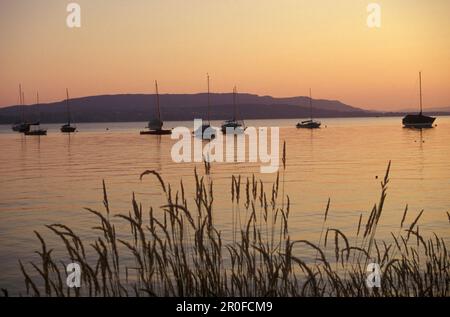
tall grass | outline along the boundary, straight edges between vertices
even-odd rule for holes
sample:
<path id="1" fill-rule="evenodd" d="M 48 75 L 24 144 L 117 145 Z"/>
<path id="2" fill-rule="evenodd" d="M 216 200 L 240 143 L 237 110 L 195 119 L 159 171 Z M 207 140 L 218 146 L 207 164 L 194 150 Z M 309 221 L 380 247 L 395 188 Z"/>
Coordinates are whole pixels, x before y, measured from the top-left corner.
<path id="1" fill-rule="evenodd" d="M 192 201 L 186 196 L 183 182 L 175 192 L 157 171 L 149 170 L 141 174 L 141 181 L 151 177 L 158 183 L 165 198 L 164 206 L 145 212 L 133 195 L 131 211 L 127 214 L 111 214 L 106 186 L 103 181 L 103 212 L 85 208 L 98 219 L 98 224 L 91 229 L 97 232 L 97 239 L 88 245 L 70 228 L 61 224 L 51 224 L 46 227 L 59 238 L 67 253 L 66 261 L 77 262 L 82 268 L 82 288 L 69 289 L 65 283 L 65 264 L 55 259 L 42 236 L 35 232 L 41 246 L 39 263 L 19 264 L 25 281 L 26 293 L 32 296 L 449 296 L 450 264 L 445 241 L 436 235 L 426 240 L 419 231 L 420 212 L 409 226 L 405 226 L 407 207 L 397 233 L 392 233 L 392 243 L 376 240 L 376 233 L 386 199 L 389 180 L 390 162 L 382 181 L 380 200 L 373 207 L 367 219 L 361 215 L 357 227 L 356 239 L 349 239 L 340 229 L 328 227 L 329 200 L 324 215 L 321 235 L 318 242 L 291 239 L 289 224 L 291 205 L 289 196 L 284 194 L 284 175 L 286 167 L 286 150 L 284 146 L 283 153 L 281 183 L 279 173 L 269 189 L 254 176 L 246 179 L 232 175 L 230 187 L 232 211 L 232 238 L 226 240 L 215 222 L 214 199 L 214 188 L 210 173 L 211 165 L 205 164 L 205 174 L 194 171 L 195 195 Z M 377 262 L 382 270 L 381 288 L 366 287 L 367 263 Z M 118 238 L 114 223 L 117 219 L 129 224 L 128 239 Z M 309 248 L 315 256 L 312 261 L 304 255 Z M 96 252 L 94 258 L 86 256 L 88 248 Z"/>

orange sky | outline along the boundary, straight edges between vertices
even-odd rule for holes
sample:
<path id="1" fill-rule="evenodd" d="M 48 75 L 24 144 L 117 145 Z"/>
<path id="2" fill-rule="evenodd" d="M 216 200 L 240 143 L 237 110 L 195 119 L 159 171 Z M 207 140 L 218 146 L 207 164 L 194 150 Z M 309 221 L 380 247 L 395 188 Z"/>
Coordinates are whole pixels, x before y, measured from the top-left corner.
<path id="1" fill-rule="evenodd" d="M 337 99 L 352 105 L 370 109 L 387 110 L 416 107 L 418 83 L 417 72 L 423 70 L 424 107 L 450 106 L 450 1 L 389 0 L 379 1 L 382 9 L 382 25 L 380 29 L 369 29 L 366 24 L 366 5 L 372 1 L 350 0 L 277 0 L 78 0 L 82 10 L 82 28 L 69 30 L 66 25 L 66 5 L 71 1 L 57 0 L 0 0 L 0 107 L 17 103 L 19 81 L 23 85 L 27 101 L 33 101 L 38 89 L 42 103 L 64 99 L 65 87 L 70 87 L 72 97 L 102 94 L 133 93 L 153 93 L 153 79 L 159 79 L 161 93 L 192 93 L 206 90 L 205 75 L 208 71 L 212 79 L 212 90 L 221 92 L 230 91 L 236 83 L 238 91 L 277 96 L 307 95 L 310 86 L 315 98 Z"/>

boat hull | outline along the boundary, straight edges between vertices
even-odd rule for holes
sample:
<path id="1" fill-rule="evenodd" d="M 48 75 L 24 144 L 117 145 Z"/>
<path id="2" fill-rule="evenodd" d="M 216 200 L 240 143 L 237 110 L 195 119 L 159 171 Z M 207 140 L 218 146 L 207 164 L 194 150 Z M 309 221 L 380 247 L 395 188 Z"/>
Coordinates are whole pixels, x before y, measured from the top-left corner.
<path id="1" fill-rule="evenodd" d="M 243 134 L 245 132 L 245 128 L 241 126 L 239 127 L 222 127 L 221 131 L 222 131 L 223 134 Z M 230 129 L 232 130 L 229 130 Z"/>
<path id="2" fill-rule="evenodd" d="M 321 124 L 320 122 L 310 121 L 309 122 L 305 122 L 299 123 L 295 126 L 298 128 L 309 129 L 316 129 L 320 128 Z"/>
<path id="3" fill-rule="evenodd" d="M 201 127 L 194 131 L 193 130 L 193 135 L 200 138 L 207 140 L 210 140 L 215 138 L 217 129 L 208 124 L 203 124 Z M 208 133 L 204 133 L 210 128 L 214 130 L 211 134 L 209 130 Z"/>
<path id="4" fill-rule="evenodd" d="M 67 125 L 65 125 L 61 127 L 60 131 L 63 133 L 74 133 L 76 131 L 76 127 Z"/>
<path id="5" fill-rule="evenodd" d="M 222 133 L 227 134 L 243 134 L 246 128 L 244 127 L 239 123 L 235 121 L 229 121 L 222 125 L 221 128 Z"/>
<path id="6" fill-rule="evenodd" d="M 19 123 L 21 124 L 16 124 L 12 126 L 12 130 L 16 132 L 24 133 L 30 131 L 31 124 L 25 123 Z"/>
<path id="7" fill-rule="evenodd" d="M 409 128 L 414 128 L 418 129 L 427 128 L 432 128 L 433 124 L 436 119 L 436 118 L 419 114 L 417 115 L 408 115 L 403 118 L 402 122 L 404 127 Z"/>
<path id="8" fill-rule="evenodd" d="M 42 136 L 47 135 L 47 130 L 36 130 L 32 131 L 28 131 L 24 133 L 25 135 L 30 136 Z"/>
<path id="9" fill-rule="evenodd" d="M 160 129 L 162 130 L 156 130 L 140 131 L 140 135 L 170 135 L 172 132 L 172 130 L 166 130 Z"/>

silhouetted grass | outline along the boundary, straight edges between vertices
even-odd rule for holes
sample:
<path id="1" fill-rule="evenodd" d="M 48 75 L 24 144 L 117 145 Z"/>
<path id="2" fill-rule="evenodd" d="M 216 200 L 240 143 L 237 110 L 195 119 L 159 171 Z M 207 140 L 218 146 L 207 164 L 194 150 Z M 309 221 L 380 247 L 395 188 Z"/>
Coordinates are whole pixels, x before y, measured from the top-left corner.
<path id="1" fill-rule="evenodd" d="M 262 182 L 255 177 L 243 179 L 239 176 L 232 176 L 230 186 L 232 210 L 232 238 L 226 243 L 214 220 L 214 207 L 213 182 L 209 175 L 211 165 L 205 164 L 206 173 L 202 176 L 195 170 L 195 195 L 191 203 L 185 195 L 184 185 L 180 181 L 180 189 L 175 192 L 157 171 L 146 171 L 141 174 L 141 179 L 154 176 L 167 202 L 156 211 L 152 208 L 145 213 L 133 195 L 131 211 L 127 214 L 111 215 L 106 187 L 103 182 L 104 212 L 85 208 L 98 219 L 98 224 L 92 228 L 98 235 L 96 241 L 88 245 L 71 229 L 61 224 L 53 224 L 46 227 L 60 239 L 70 261 L 77 262 L 82 267 L 82 288 L 70 290 L 65 284 L 65 265 L 55 259 L 40 234 L 36 233 L 41 245 L 39 264 L 29 263 L 29 268 L 20 262 L 27 294 L 34 296 L 449 296 L 450 264 L 445 241 L 436 235 L 426 240 L 419 231 L 418 223 L 423 211 L 418 214 L 409 226 L 404 227 L 408 209 L 406 208 L 397 233 L 392 233 L 393 243 L 376 240 L 376 230 L 383 212 L 389 180 L 390 162 L 382 182 L 379 202 L 374 205 L 367 219 L 361 215 L 358 221 L 356 239 L 349 239 L 340 229 L 328 227 L 327 219 L 330 208 L 329 199 L 324 215 L 322 230 L 318 243 L 304 240 L 292 240 L 289 232 L 290 198 L 284 195 L 285 147 L 283 150 L 282 187 L 279 174 L 267 192 Z M 379 263 L 382 273 L 381 288 L 368 288 L 366 266 L 371 262 Z M 129 239 L 118 238 L 111 218 L 117 218 L 129 224 Z M 302 255 L 306 247 L 316 254 L 312 262 Z M 87 259 L 86 248 L 92 248 L 96 254 L 95 259 Z M 131 267 L 121 262 L 125 258 L 136 264 Z M 30 268 L 34 270 L 33 275 L 28 274 Z"/>

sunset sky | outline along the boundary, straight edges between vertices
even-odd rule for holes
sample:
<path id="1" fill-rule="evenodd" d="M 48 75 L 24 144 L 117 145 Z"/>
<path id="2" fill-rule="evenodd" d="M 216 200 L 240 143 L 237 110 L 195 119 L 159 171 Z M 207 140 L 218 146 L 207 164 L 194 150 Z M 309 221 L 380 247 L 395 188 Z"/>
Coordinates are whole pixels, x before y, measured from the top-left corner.
<path id="1" fill-rule="evenodd" d="M 354 106 L 379 110 L 390 110 L 417 107 L 418 71 L 423 70 L 424 106 L 429 107 L 450 107 L 450 0 L 421 1 L 417 0 L 362 1 L 358 0 L 158 0 L 80 0 L 82 24 L 80 29 L 71 29 L 66 26 L 66 5 L 72 1 L 58 0 L 0 0 L 0 107 L 17 103 L 19 82 L 24 86 L 27 102 L 33 102 L 37 89 L 44 103 L 63 99 L 66 86 L 70 89 L 72 97 L 105 94 L 134 93 L 153 93 L 153 81 L 158 78 L 161 93 L 194 93 L 206 90 L 205 73 L 211 74 L 213 92 L 228 92 L 236 84 L 239 91 L 280 97 L 285 96 L 306 95 L 310 86 L 315 98 L 336 99 Z M 380 2 L 382 10 L 381 29 L 368 29 L 366 7 L 369 2 Z"/>

